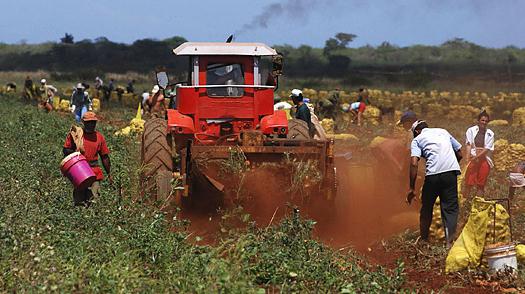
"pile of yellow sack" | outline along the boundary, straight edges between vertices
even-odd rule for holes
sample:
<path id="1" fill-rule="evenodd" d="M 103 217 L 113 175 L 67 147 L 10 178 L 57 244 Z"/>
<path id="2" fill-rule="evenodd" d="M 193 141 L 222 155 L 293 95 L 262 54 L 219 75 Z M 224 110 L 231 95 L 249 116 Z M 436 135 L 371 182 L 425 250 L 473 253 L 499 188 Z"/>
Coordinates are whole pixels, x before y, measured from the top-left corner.
<path id="1" fill-rule="evenodd" d="M 132 106 L 136 105 L 137 101 L 139 101 L 138 98 L 138 96 L 133 94 L 134 93 L 126 93 L 122 94 L 122 103 L 127 106 Z"/>
<path id="2" fill-rule="evenodd" d="M 474 107 L 470 105 L 450 105 L 447 113 L 446 116 L 449 119 L 463 119 L 467 118 L 467 119 L 471 118 L 474 119 L 478 116 L 481 111 L 479 108 Z"/>
<path id="3" fill-rule="evenodd" d="M 321 119 L 320 123 L 324 130 L 325 130 L 326 134 L 334 134 L 334 120 L 332 119 L 326 118 L 322 120 Z"/>
<path id="4" fill-rule="evenodd" d="M 381 113 L 380 109 L 374 106 L 367 106 L 363 114 L 363 116 L 367 122 L 372 124 L 373 125 L 379 125 L 381 118 Z"/>
<path id="5" fill-rule="evenodd" d="M 513 143 L 509 144 L 508 140 L 502 139 L 498 139 L 495 143 L 494 157 L 495 169 L 499 171 L 510 171 L 515 165 L 517 160 L 521 158 L 525 158 L 525 146 L 522 144 Z"/>
<path id="6" fill-rule="evenodd" d="M 301 91 L 303 92 L 303 96 L 308 98 L 313 99 L 317 98 L 317 91 L 315 89 L 305 88 Z"/>
<path id="7" fill-rule="evenodd" d="M 513 127 L 514 126 L 520 126 L 525 125 L 525 107 L 522 107 L 515 109 L 512 114 Z"/>
<path id="8" fill-rule="evenodd" d="M 318 98 L 320 99 L 324 99 L 328 97 L 328 91 L 324 90 L 320 90 L 319 92 L 318 90 Z"/>
<path id="9" fill-rule="evenodd" d="M 508 224 L 509 215 L 503 206 L 493 201 L 487 201 L 481 198 L 477 197 L 473 201 L 472 208 L 468 220 L 459 237 L 455 242 L 448 255 L 446 261 L 446 273 L 455 272 L 468 268 L 477 268 L 482 262 L 482 257 L 485 246 L 492 244 L 501 243 L 506 244 L 510 242 L 510 230 Z M 521 252 L 523 248 L 519 248 Z"/>
<path id="10" fill-rule="evenodd" d="M 490 126 L 508 126 L 509 124 L 510 123 L 506 120 L 492 120 L 487 124 Z"/>
<path id="11" fill-rule="evenodd" d="M 116 132 L 115 131 L 115 135 L 120 136 L 128 136 L 131 134 L 138 134 L 143 132 L 144 130 L 144 125 L 145 121 L 142 119 L 141 114 L 141 108 L 140 104 L 139 104 L 137 112 L 136 117 L 134 118 L 130 121 L 130 125 Z"/>
<path id="12" fill-rule="evenodd" d="M 436 103 L 430 103 L 425 106 L 426 110 L 426 114 L 427 113 L 429 117 L 440 117 L 445 114 L 445 109 L 442 104 Z"/>

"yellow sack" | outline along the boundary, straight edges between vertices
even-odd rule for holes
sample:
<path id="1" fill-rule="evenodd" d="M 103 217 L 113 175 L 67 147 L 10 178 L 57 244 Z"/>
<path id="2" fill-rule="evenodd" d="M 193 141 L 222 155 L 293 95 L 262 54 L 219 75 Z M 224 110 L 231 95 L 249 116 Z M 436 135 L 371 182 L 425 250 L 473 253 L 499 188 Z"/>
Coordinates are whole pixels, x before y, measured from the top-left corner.
<path id="1" fill-rule="evenodd" d="M 333 134 L 334 132 L 334 120 L 332 119 L 326 118 L 322 120 L 321 119 L 320 123 L 323 128 L 327 134 Z"/>
<path id="2" fill-rule="evenodd" d="M 60 107 L 59 107 L 61 111 L 69 111 L 70 103 L 70 101 L 65 99 L 62 99 L 60 102 Z"/>
<path id="3" fill-rule="evenodd" d="M 487 230 L 487 226 L 489 221 L 489 211 L 490 207 L 485 207 L 485 209 L 479 210 L 477 205 L 473 204 L 473 206 L 468 220 L 461 234 L 452 247 L 446 259 L 446 273 L 459 271 L 466 268 L 475 268 L 480 265 L 481 257 L 484 249 Z"/>
<path id="4" fill-rule="evenodd" d="M 473 201 L 470 215 L 466 225 L 447 256 L 445 269 L 446 273 L 459 271 L 466 268 L 476 268 L 481 264 L 481 260 L 484 248 L 487 244 L 502 243 L 506 243 L 510 242 L 510 230 L 507 222 L 509 217 L 508 213 L 502 205 L 498 204 L 494 201 L 486 201 L 482 198 L 476 197 Z M 496 234 L 494 238 L 494 230 Z M 494 225 L 494 218 L 496 222 Z"/>
<path id="5" fill-rule="evenodd" d="M 101 106 L 100 101 L 98 98 L 94 98 L 92 102 L 93 111 L 97 112 L 100 111 Z"/>
<path id="6" fill-rule="evenodd" d="M 141 108 L 141 105 L 139 102 L 138 106 L 136 116 L 135 118 L 139 120 L 143 119 L 141 118 L 142 114 Z"/>
<path id="7" fill-rule="evenodd" d="M 53 99 L 52 106 L 53 104 L 53 109 L 58 110 L 60 107 L 60 99 L 61 101 L 60 97 L 56 96 L 54 96 Z"/>
<path id="8" fill-rule="evenodd" d="M 516 248 L 517 258 L 519 263 L 525 264 L 525 245 L 521 244 L 519 245 L 517 245 Z"/>
<path id="9" fill-rule="evenodd" d="M 131 132 L 138 133 L 140 133 L 144 131 L 144 125 L 145 121 L 141 118 L 141 105 L 139 104 L 137 111 L 136 117 L 131 120 L 129 127 Z"/>

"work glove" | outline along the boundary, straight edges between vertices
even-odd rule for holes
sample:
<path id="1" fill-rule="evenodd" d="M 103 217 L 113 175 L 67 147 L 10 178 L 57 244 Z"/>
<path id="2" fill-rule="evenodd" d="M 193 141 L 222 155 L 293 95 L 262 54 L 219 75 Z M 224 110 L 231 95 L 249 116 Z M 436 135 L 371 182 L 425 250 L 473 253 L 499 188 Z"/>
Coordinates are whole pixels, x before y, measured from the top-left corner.
<path id="1" fill-rule="evenodd" d="M 74 106 L 73 104 L 70 108 L 70 110 L 73 114 L 76 108 L 75 104 Z"/>

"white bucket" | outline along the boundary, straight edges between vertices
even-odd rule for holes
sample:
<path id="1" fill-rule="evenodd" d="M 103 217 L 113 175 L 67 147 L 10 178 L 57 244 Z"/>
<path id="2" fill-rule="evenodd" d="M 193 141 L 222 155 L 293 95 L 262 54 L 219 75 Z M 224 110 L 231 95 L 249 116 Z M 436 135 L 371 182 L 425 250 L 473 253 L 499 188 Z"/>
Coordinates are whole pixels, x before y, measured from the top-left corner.
<path id="1" fill-rule="evenodd" d="M 485 247 L 484 254 L 487 260 L 490 269 L 497 271 L 500 270 L 504 270 L 506 266 L 517 270 L 517 260 L 515 246 L 512 244 L 505 244 L 495 247 L 491 246 Z"/>

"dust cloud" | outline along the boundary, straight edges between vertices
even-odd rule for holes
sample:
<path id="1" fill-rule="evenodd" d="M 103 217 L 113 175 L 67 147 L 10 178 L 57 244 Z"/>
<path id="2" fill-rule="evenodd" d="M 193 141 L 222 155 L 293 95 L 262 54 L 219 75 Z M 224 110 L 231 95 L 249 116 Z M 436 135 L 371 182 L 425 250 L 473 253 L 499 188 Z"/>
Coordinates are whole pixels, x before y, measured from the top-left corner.
<path id="1" fill-rule="evenodd" d="M 418 206 L 416 202 L 409 206 L 404 201 L 408 183 L 408 174 L 396 172 L 383 165 L 381 160 L 372 160 L 368 162 L 341 159 L 336 160 L 338 191 L 334 206 L 327 208 L 325 205 L 302 207 L 300 212 L 302 216 L 314 219 L 317 223 L 314 229 L 315 236 L 332 247 L 337 248 L 352 246 L 358 250 L 365 250 L 375 242 L 388 238 L 405 230 L 417 228 L 419 222 Z M 241 190 L 230 190 L 221 205 L 223 211 L 209 210 L 196 212 L 187 210 L 182 215 L 191 221 L 190 231 L 196 236 L 205 237 L 204 243 L 212 244 L 220 232 L 223 213 L 228 213 L 228 209 L 233 207 L 240 201 L 235 197 L 242 197 L 243 208 L 261 228 L 278 223 L 280 219 L 290 214 L 293 208 L 287 186 L 290 175 L 276 167 L 272 168 L 255 168 L 247 172 L 242 181 Z M 291 200 L 296 205 L 301 204 L 300 195 Z M 209 194 L 205 195 L 198 195 L 209 199 Z"/>
<path id="2" fill-rule="evenodd" d="M 384 167 L 379 163 L 372 164 L 358 163 L 338 159 L 336 163 L 339 185 L 336 201 L 336 209 L 337 217 L 334 223 L 324 223 L 320 221 L 316 231 L 318 236 L 327 243 L 335 247 L 352 246 L 359 250 L 363 250 L 376 241 L 386 238 L 410 228 L 416 228 L 419 223 L 418 206 L 413 203 L 410 207 L 404 201 L 407 190 L 408 175 L 404 176 L 392 174 L 388 177 L 384 176 L 385 172 Z"/>

